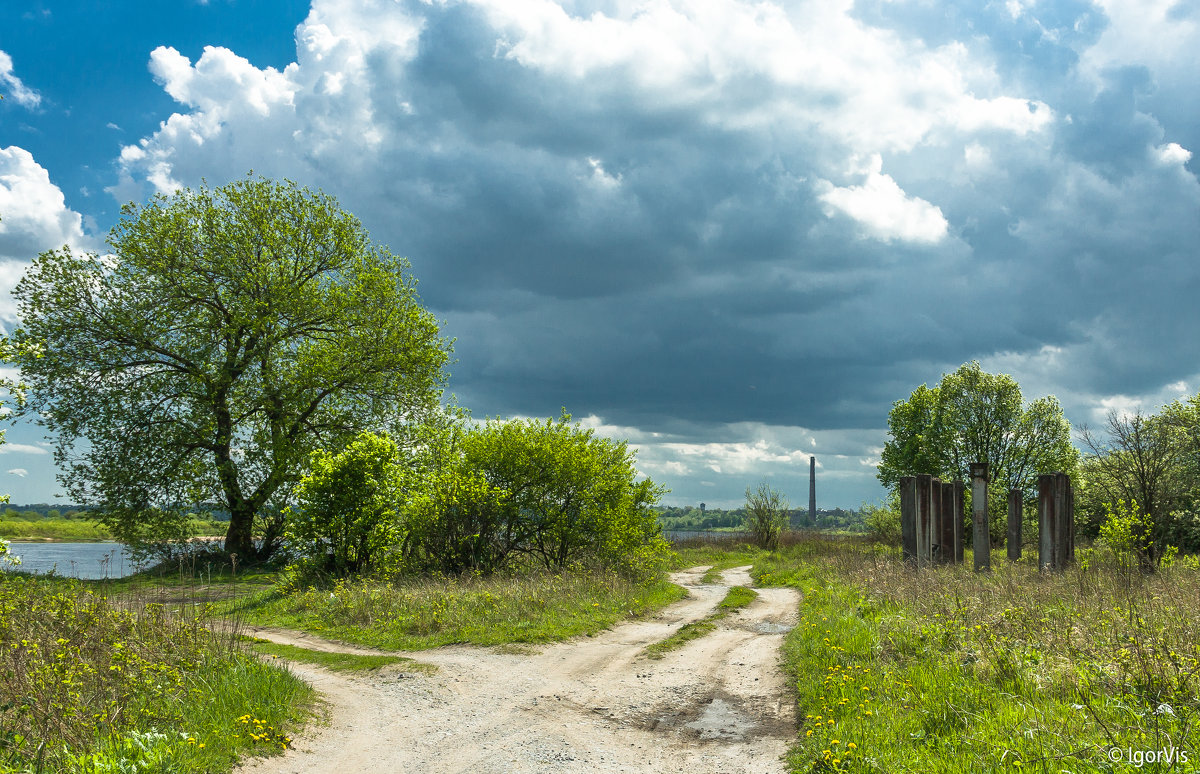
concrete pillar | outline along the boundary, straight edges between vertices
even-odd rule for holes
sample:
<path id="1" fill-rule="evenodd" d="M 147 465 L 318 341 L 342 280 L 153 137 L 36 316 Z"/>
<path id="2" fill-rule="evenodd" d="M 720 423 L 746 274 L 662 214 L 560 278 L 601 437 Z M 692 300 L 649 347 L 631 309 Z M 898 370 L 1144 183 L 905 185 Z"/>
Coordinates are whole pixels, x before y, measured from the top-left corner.
<path id="1" fill-rule="evenodd" d="M 941 483 L 941 507 L 940 512 L 941 526 L 939 542 L 940 546 L 939 563 L 946 564 L 951 564 L 955 562 L 956 540 L 954 499 L 954 487 L 951 482 L 947 481 Z"/>
<path id="2" fill-rule="evenodd" d="M 1022 525 L 1023 491 L 1015 488 L 1009 491 L 1008 502 L 1007 556 L 1010 561 L 1016 561 L 1020 559 L 1022 551 Z"/>
<path id="3" fill-rule="evenodd" d="M 990 571 L 990 541 L 987 508 L 988 468 L 987 462 L 970 463 L 970 469 L 973 505 L 973 551 L 975 572 Z"/>
<path id="4" fill-rule="evenodd" d="M 902 539 L 902 554 L 904 562 L 914 568 L 918 565 L 917 556 L 916 501 L 916 479 L 913 475 L 900 478 L 901 535 Z"/>
<path id="5" fill-rule="evenodd" d="M 1053 562 L 1052 568 L 1059 572 L 1072 564 L 1074 560 L 1074 500 L 1072 484 L 1068 475 L 1062 472 L 1058 472 L 1053 475 L 1054 492 L 1053 497 L 1054 507 L 1051 525 L 1053 548 L 1052 552 Z"/>
<path id="6" fill-rule="evenodd" d="M 1054 567 L 1053 557 L 1054 539 L 1053 528 L 1055 501 L 1055 476 L 1051 474 L 1038 475 L 1038 530 L 1039 534 L 1038 549 L 1038 570 L 1050 570 Z"/>
<path id="7" fill-rule="evenodd" d="M 953 503 L 954 507 L 953 524 L 955 532 L 954 545 L 954 562 L 961 565 L 964 560 L 965 526 L 965 485 L 963 481 L 957 479 L 953 484 Z"/>
<path id="8" fill-rule="evenodd" d="M 916 516 L 917 538 L 917 561 L 919 567 L 928 566 L 931 554 L 931 502 L 932 476 L 928 474 L 921 474 L 916 477 Z"/>

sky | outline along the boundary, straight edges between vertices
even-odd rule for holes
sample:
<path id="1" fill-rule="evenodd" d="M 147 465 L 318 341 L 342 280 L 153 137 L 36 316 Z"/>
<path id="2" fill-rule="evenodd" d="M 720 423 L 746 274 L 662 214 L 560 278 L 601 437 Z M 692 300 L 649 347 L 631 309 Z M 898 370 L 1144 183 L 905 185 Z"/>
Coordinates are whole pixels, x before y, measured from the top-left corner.
<path id="1" fill-rule="evenodd" d="M 1200 0 L 1010 0 L 979 3 L 930 0 L 647 0 L 207 0 L 158 4 L 153 14 L 129 0 L 14 2 L 0 9 L 0 323 L 19 325 L 9 291 L 38 252 L 62 245 L 100 252 L 123 203 L 186 186 L 219 185 L 252 172 L 322 189 L 359 217 L 374 238 L 410 260 L 422 299 L 455 342 L 448 389 L 477 417 L 556 416 L 563 407 L 588 427 L 637 447 L 639 470 L 671 490 L 664 503 L 736 507 L 748 487 L 765 479 L 801 507 L 807 503 L 809 456 L 816 455 L 819 507 L 852 507 L 884 497 L 875 475 L 892 403 L 971 360 L 1018 379 L 1027 400 L 1055 394 L 1073 426 L 1100 425 L 1109 410 L 1148 409 L 1200 390 L 1200 128 Z M 51 502 L 58 490 L 42 430 L 16 424 L 0 449 L 0 483 L 16 502 Z"/>

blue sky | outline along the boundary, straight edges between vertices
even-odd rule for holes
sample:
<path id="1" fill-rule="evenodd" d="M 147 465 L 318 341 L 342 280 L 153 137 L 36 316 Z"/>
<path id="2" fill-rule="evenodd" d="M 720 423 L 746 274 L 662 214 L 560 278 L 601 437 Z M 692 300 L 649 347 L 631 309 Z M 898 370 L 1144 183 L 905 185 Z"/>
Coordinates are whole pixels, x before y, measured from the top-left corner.
<path id="1" fill-rule="evenodd" d="M 136 3 L 105 2 L 6 3 L 0 19 L 0 290 L 10 289 L 34 254 L 59 244 L 98 250 L 122 203 L 183 185 L 220 184 L 254 171 L 322 188 L 359 216 L 375 238 L 411 260 L 423 298 L 457 340 L 450 388 L 478 416 L 549 416 L 565 407 L 586 424 L 637 445 L 642 471 L 673 490 L 666 502 L 736 505 L 746 486 L 765 478 L 804 504 L 809 454 L 817 456 L 820 505 L 852 507 L 883 495 L 873 477 L 892 402 L 971 359 L 1018 378 L 1028 399 L 1057 394 L 1073 424 L 1098 423 L 1108 410 L 1157 405 L 1200 390 L 1200 189 L 1194 152 L 1200 145 L 1200 3 L 1195 0 L 1010 0 L 980 4 L 910 0 L 743 2 L 735 0 L 534 0 L 245 2 L 163 3 L 152 16 Z M 0 473 L 15 502 L 49 501 L 56 490 L 52 463 L 36 428 L 16 426 L 0 451 Z M 4 296 L 0 323 L 15 326 L 15 309 Z"/>

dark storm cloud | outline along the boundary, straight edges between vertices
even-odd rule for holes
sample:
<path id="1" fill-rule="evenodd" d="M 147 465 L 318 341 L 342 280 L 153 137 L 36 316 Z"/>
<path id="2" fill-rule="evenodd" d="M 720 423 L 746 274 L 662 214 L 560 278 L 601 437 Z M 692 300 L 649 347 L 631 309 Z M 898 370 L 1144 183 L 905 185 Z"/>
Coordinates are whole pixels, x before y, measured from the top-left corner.
<path id="1" fill-rule="evenodd" d="M 561 407 L 634 432 L 671 435 L 677 457 L 651 460 L 698 487 L 702 475 L 793 457 L 800 430 L 763 452 L 746 435 L 784 426 L 837 435 L 846 481 L 870 481 L 869 433 L 884 426 L 891 402 L 972 358 L 993 358 L 1034 375 L 1057 392 L 1097 396 L 1148 393 L 1200 371 L 1197 297 L 1200 196 L 1188 143 L 1197 137 L 1194 93 L 1164 121 L 1153 107 L 1160 94 L 1184 95 L 1179 73 L 1143 57 L 1126 60 L 1119 27 L 1097 6 L 1076 1 L 995 4 L 858 3 L 849 15 L 834 4 L 795 5 L 765 21 L 733 1 L 702 10 L 660 4 L 636 18 L 601 19 L 602 5 L 573 2 L 568 15 L 485 2 L 372 8 L 364 14 L 412 16 L 412 45 L 386 40 L 333 0 L 322 0 L 299 36 L 298 63 L 266 97 L 271 127 L 250 97 L 256 73 L 217 51 L 202 75 L 164 69 L 163 82 L 181 94 L 218 71 L 243 73 L 226 99 L 199 100 L 122 165 L 134 182 L 168 170 L 184 183 L 222 168 L 233 178 L 262 150 L 256 169 L 323 186 L 363 219 L 376 237 L 412 259 L 422 295 L 457 340 L 452 388 L 477 415 L 551 415 Z M 737 449 L 696 451 L 725 436 Z M 184 127 L 206 139 L 191 144 Z"/>

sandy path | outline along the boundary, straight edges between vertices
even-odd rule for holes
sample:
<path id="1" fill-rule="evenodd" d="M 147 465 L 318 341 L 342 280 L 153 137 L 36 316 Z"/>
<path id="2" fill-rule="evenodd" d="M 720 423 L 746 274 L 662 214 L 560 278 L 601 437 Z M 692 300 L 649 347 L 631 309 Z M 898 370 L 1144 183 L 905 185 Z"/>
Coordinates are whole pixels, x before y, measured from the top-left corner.
<path id="1" fill-rule="evenodd" d="M 689 589 L 690 597 L 665 609 L 656 619 L 625 623 L 599 635 L 548 646 L 530 655 L 507 654 L 468 645 L 403 654 L 439 666 L 436 675 L 411 675 L 392 668 L 365 676 L 347 677 L 295 663 L 292 670 L 313 684 L 329 703 L 330 723 L 308 729 L 284 756 L 253 761 L 236 770 L 241 774 L 471 773 L 616 772 L 759 774 L 785 771 L 781 759 L 795 730 L 794 703 L 778 661 L 782 633 L 795 624 L 799 596 L 791 589 L 758 589 L 759 596 L 751 605 L 723 620 L 716 630 L 655 662 L 641 655 L 642 648 L 712 611 L 730 585 L 750 585 L 746 567 L 725 571 L 722 584 L 700 584 L 703 567 L 674 574 L 672 580 Z M 290 632 L 258 630 L 255 636 L 319 649 L 372 652 Z"/>

